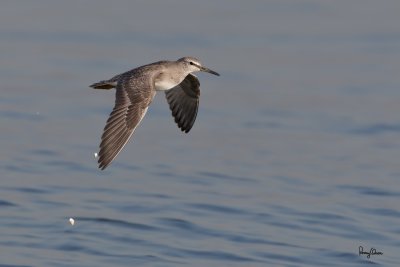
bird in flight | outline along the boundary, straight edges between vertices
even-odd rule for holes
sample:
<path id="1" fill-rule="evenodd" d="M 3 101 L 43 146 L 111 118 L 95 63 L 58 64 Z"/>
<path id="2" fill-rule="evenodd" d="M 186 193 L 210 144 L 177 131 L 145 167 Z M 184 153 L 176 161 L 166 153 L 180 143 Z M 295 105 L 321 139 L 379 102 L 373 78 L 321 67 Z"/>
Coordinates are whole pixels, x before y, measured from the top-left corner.
<path id="1" fill-rule="evenodd" d="M 143 118 L 157 91 L 164 91 L 172 114 L 178 126 L 183 132 L 188 133 L 191 129 L 195 121 L 198 109 L 200 93 L 200 84 L 198 78 L 191 73 L 200 71 L 210 73 L 219 76 L 218 73 L 203 66 L 198 59 L 191 57 L 184 57 L 174 61 L 160 61 L 139 67 L 115 76 L 109 80 L 105 80 L 89 85 L 95 89 L 109 89 L 116 88 L 115 104 L 105 126 L 101 139 L 100 150 L 97 155 L 99 168 L 103 170 L 111 163 L 124 147 Z"/>

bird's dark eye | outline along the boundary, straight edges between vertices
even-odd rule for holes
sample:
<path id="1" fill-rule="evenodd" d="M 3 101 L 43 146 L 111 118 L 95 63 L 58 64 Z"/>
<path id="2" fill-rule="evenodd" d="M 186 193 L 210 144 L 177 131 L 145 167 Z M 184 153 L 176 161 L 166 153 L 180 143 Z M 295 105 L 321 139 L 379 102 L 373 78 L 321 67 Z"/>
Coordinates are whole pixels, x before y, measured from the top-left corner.
<path id="1" fill-rule="evenodd" d="M 194 63 L 190 61 L 189 63 L 190 65 L 194 65 Z"/>

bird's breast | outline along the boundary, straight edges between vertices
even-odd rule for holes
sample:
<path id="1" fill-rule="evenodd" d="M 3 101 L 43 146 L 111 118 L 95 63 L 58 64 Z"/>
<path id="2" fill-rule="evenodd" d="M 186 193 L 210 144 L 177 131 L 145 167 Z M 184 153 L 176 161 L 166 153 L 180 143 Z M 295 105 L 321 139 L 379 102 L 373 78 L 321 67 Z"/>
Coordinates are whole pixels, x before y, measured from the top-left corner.
<path id="1" fill-rule="evenodd" d="M 180 79 L 173 77 L 170 75 L 163 73 L 161 73 L 155 80 L 155 86 L 156 90 L 161 91 L 169 90 L 179 84 L 181 81 Z"/>

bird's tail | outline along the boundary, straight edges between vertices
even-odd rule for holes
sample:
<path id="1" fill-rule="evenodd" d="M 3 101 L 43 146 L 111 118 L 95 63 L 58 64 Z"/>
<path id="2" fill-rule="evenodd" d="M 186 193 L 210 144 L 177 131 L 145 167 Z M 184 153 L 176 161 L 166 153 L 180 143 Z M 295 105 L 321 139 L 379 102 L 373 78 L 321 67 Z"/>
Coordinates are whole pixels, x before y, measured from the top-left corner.
<path id="1" fill-rule="evenodd" d="M 88 87 L 91 87 L 95 89 L 111 89 L 116 87 L 116 83 L 115 81 L 103 80 L 105 81 L 101 81 L 93 84 Z"/>

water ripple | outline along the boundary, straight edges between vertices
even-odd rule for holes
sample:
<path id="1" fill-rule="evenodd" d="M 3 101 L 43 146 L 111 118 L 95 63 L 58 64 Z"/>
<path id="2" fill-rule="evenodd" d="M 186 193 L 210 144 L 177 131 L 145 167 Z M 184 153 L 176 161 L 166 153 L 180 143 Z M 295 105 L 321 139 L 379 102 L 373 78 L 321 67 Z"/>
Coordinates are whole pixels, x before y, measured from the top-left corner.
<path id="1" fill-rule="evenodd" d="M 44 194 L 51 193 L 51 191 L 46 189 L 33 187 L 26 187 L 20 186 L 22 187 L 8 187 L 5 189 L 9 190 L 16 191 L 24 193 L 33 194 Z"/>
<path id="2" fill-rule="evenodd" d="M 255 180 L 250 178 L 244 177 L 239 177 L 226 174 L 222 173 L 213 172 L 207 171 L 198 171 L 197 174 L 211 178 L 215 178 L 223 180 L 235 181 L 240 182 L 255 182 Z"/>
<path id="3" fill-rule="evenodd" d="M 369 195 L 387 197 L 398 197 L 400 196 L 400 192 L 397 192 L 391 191 L 387 189 L 366 186 L 346 185 L 338 185 L 337 188 L 341 190 L 343 189 L 352 191 L 358 194 L 365 195 Z"/>
<path id="4" fill-rule="evenodd" d="M 8 163 L 10 164 L 6 164 L 4 167 L 5 170 L 11 172 L 17 172 L 23 174 L 31 174 L 33 173 L 40 174 L 39 167 L 34 165 L 35 164 L 21 163 L 16 164 Z"/>
<path id="5" fill-rule="evenodd" d="M 257 253 L 256 255 L 259 257 L 264 258 L 270 260 L 277 260 L 292 263 L 297 263 L 304 262 L 304 260 L 299 256 L 291 256 L 278 253 L 272 253 L 264 252 L 262 253 Z"/>
<path id="6" fill-rule="evenodd" d="M 199 233 L 203 234 L 208 232 L 210 231 L 195 225 L 195 224 L 183 219 L 173 218 L 161 218 L 157 220 L 163 225 L 167 226 L 171 226 L 175 228 L 180 230 L 184 230 L 189 231 L 195 233 Z"/>
<path id="7" fill-rule="evenodd" d="M 192 203 L 194 204 L 186 204 L 186 206 L 193 208 L 219 213 L 229 214 L 242 215 L 246 214 L 246 211 L 244 210 L 239 209 L 231 207 L 218 205 L 212 204 L 196 203 Z"/>
<path id="8" fill-rule="evenodd" d="M 13 207 L 18 206 L 18 205 L 8 201 L 4 200 L 0 200 L 0 206 L 3 207 Z"/>
<path id="9" fill-rule="evenodd" d="M 45 164 L 51 167 L 55 167 L 64 169 L 65 170 L 70 170 L 82 172 L 91 172 L 94 170 L 91 168 L 87 167 L 84 165 L 76 162 L 64 160 L 53 160 L 49 161 L 46 161 Z"/>
<path id="10" fill-rule="evenodd" d="M 363 135 L 376 135 L 388 133 L 399 133 L 400 131 L 400 124 L 394 124 L 376 123 L 378 124 L 373 124 L 357 128 L 351 131 L 351 133 Z"/>
<path id="11" fill-rule="evenodd" d="M 32 149 L 34 150 L 30 150 L 29 153 L 37 156 L 41 156 L 50 157 L 58 156 L 61 155 L 57 152 L 53 150 L 47 149 Z"/>
<path id="12" fill-rule="evenodd" d="M 269 122 L 253 121 L 249 121 L 242 124 L 244 128 L 249 129 L 271 129 L 282 128 L 282 123 L 276 122 Z"/>
<path id="13" fill-rule="evenodd" d="M 366 209 L 362 209 L 367 213 L 371 213 L 376 215 L 389 217 L 400 218 L 400 211 L 392 209 L 386 208 L 364 208 Z"/>
<path id="14" fill-rule="evenodd" d="M 213 229 L 200 226 L 186 220 L 175 218 L 160 218 L 158 221 L 165 226 L 172 226 L 174 231 L 179 231 L 181 234 L 183 230 L 184 231 L 191 234 L 200 235 L 206 237 L 217 238 L 236 243 L 241 244 L 259 244 L 276 246 L 285 247 L 298 247 L 295 245 L 289 244 L 284 242 L 280 242 L 272 240 L 267 240 L 260 237 L 249 236 L 242 233 L 223 231 L 220 229 Z M 168 229 L 169 232 L 173 229 Z"/>
<path id="15" fill-rule="evenodd" d="M 177 257 L 181 257 L 185 258 L 188 257 L 192 258 L 192 257 L 211 260 L 209 259 L 216 260 L 226 261 L 237 262 L 264 262 L 259 260 L 248 257 L 238 255 L 231 253 L 221 251 L 217 251 L 213 250 L 214 251 L 203 250 L 199 250 L 179 249 L 175 249 L 177 250 L 167 252 L 166 254 L 172 256 Z"/>
<path id="16" fill-rule="evenodd" d="M 76 220 L 83 221 L 95 222 L 99 223 L 103 223 L 120 227 L 124 227 L 137 230 L 148 231 L 158 231 L 160 230 L 156 227 L 143 224 L 128 222 L 128 221 L 113 219 L 105 218 L 101 218 L 77 217 Z"/>
<path id="17" fill-rule="evenodd" d="M 42 121 L 44 118 L 44 116 L 37 114 L 23 112 L 15 111 L 0 111 L 0 116 L 15 120 L 37 121 Z"/>

